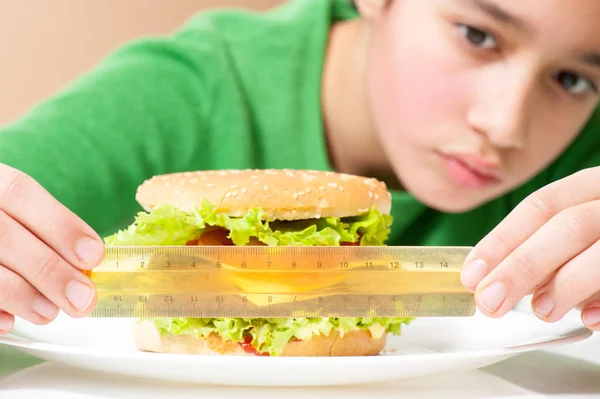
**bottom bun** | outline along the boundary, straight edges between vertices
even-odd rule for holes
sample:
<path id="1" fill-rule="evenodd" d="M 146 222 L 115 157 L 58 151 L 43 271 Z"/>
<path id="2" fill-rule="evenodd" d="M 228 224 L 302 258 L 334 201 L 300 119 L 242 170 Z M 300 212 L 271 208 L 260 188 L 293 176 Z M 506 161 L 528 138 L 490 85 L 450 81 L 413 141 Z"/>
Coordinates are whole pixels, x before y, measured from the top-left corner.
<path id="1" fill-rule="evenodd" d="M 161 335 L 152 321 L 146 320 L 134 324 L 133 332 L 133 341 L 139 351 L 179 354 L 214 355 L 227 355 L 256 356 L 256 354 L 247 352 L 237 343 L 225 340 L 213 334 L 200 339 L 188 334 L 175 335 L 167 334 Z M 328 336 L 318 335 L 307 341 L 293 341 L 288 343 L 279 356 L 318 356 L 322 357 L 331 356 L 371 356 L 378 355 L 386 345 L 387 335 L 385 334 L 378 338 L 373 338 L 368 330 L 360 330 L 346 333 L 341 337 L 337 331 L 332 331 Z"/>

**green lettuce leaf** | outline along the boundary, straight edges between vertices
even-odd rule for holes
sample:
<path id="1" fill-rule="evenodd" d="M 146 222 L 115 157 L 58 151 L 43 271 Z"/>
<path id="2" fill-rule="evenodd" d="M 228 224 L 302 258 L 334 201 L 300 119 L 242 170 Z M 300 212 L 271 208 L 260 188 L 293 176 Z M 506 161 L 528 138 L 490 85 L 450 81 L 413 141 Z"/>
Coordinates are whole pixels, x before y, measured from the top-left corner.
<path id="1" fill-rule="evenodd" d="M 280 355 L 287 343 L 293 339 L 307 341 L 320 334 L 327 335 L 333 330 L 344 333 L 378 327 L 386 332 L 400 335 L 402 325 L 408 325 L 412 319 L 408 318 L 278 318 L 269 319 L 221 318 L 210 319 L 172 318 L 170 319 L 154 319 L 154 324 L 161 333 L 176 334 L 188 334 L 200 338 L 204 338 L 213 333 L 228 341 L 237 342 L 244 342 L 249 335 L 252 339 L 251 346 L 261 353 L 267 353 L 272 356 Z"/>
<path id="2" fill-rule="evenodd" d="M 356 243 L 360 240 L 360 245 L 383 245 L 388 238 L 389 230 L 392 221 L 391 216 L 382 214 L 374 207 L 365 215 L 345 218 L 329 217 L 310 220 L 283 222 L 279 221 L 271 222 L 265 218 L 265 213 L 259 208 L 253 208 L 243 217 L 232 217 L 216 212 L 215 206 L 204 200 L 200 208 L 195 209 L 190 215 L 168 204 L 159 205 L 149 213 L 143 212 L 138 213 L 133 224 L 104 239 L 106 245 L 116 246 L 141 245 L 184 245 L 187 241 L 198 239 L 206 228 L 210 226 L 223 227 L 230 232 L 229 237 L 236 246 L 246 245 L 252 236 L 269 246 L 338 246 L 341 242 Z"/>

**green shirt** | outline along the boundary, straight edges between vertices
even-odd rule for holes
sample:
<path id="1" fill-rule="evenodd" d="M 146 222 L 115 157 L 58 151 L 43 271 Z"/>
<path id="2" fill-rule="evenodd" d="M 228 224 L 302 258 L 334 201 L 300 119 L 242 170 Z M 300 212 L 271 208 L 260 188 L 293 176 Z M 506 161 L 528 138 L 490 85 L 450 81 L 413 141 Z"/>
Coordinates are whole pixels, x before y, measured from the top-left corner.
<path id="1" fill-rule="evenodd" d="M 141 210 L 134 197 L 137 186 L 153 175 L 180 171 L 231 168 L 296 168 L 331 170 L 325 144 L 321 110 L 321 78 L 328 31 L 333 22 L 357 16 L 355 9 L 346 0 L 295 0 L 265 14 L 236 10 L 222 10 L 199 14 L 170 36 L 137 40 L 117 50 L 88 73 L 14 123 L 0 130 L 0 161 L 23 171 L 37 180 L 55 197 L 90 224 L 103 237 L 131 223 L 136 212 Z M 465 214 L 446 214 L 427 208 L 406 192 L 392 191 L 394 223 L 389 245 L 473 245 L 528 194 L 556 179 L 599 163 L 600 119 L 597 113 L 585 130 L 562 157 L 524 186 L 505 196 Z"/>

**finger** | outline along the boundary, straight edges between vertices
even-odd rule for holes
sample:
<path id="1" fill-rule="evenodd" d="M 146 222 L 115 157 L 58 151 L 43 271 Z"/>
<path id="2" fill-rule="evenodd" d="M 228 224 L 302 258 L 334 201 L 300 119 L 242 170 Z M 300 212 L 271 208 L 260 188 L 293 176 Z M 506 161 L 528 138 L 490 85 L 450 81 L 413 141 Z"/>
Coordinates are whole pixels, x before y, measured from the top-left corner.
<path id="1" fill-rule="evenodd" d="M 95 299 L 95 290 L 93 284 L 83 272 L 71 266 L 59 255 L 4 212 L 0 211 L 0 242 L 5 249 L 0 252 L 0 264 L 18 274 L 40 291 L 43 295 L 73 317 L 81 316 L 89 309 Z"/>
<path id="2" fill-rule="evenodd" d="M 600 299 L 598 300 L 592 301 L 585 305 L 581 313 L 581 318 L 584 325 L 591 330 L 600 331 Z"/>
<path id="3" fill-rule="evenodd" d="M 533 288 L 542 283 L 551 276 L 555 271 L 592 245 L 600 235 L 600 219 L 594 215 L 600 212 L 600 201 L 593 201 L 566 210 L 559 213 L 539 229 L 526 241 L 512 252 L 482 279 L 475 292 L 475 297 L 482 311 L 494 316 L 502 316 Z"/>
<path id="4" fill-rule="evenodd" d="M 35 324 L 45 324 L 54 319 L 57 315 L 59 311 L 58 307 L 51 302 L 20 276 L 7 268 L 0 266 L 0 306 L 2 310 L 11 314 L 29 321 Z"/>
<path id="5" fill-rule="evenodd" d="M 0 311 L 0 336 L 8 334 L 12 329 L 13 329 L 15 320 L 13 315 L 8 313 L 1 310 Z"/>
<path id="6" fill-rule="evenodd" d="M 464 267 L 461 273 L 461 280 L 464 286 L 473 292 L 480 281 L 486 275 L 537 231 L 542 226 L 561 211 L 600 198 L 600 186 L 596 184 L 600 177 L 600 168 L 593 168 L 578 172 L 566 178 L 552 183 L 530 195 L 510 212 L 505 219 L 481 240 L 468 255 L 464 263 Z M 585 187 L 585 189 L 572 189 L 574 188 Z"/>
<path id="7" fill-rule="evenodd" d="M 0 209 L 7 213 L 44 242 L 71 264 L 81 269 L 89 269 L 97 265 L 103 256 L 104 248 L 102 240 L 93 229 L 48 193 L 42 186 L 29 176 L 8 166 L 0 164 Z"/>
<path id="8" fill-rule="evenodd" d="M 600 241 L 597 242 L 561 267 L 550 280 L 535 293 L 532 299 L 532 309 L 543 321 L 554 322 L 560 320 L 565 314 L 579 304 L 588 300 L 598 292 L 600 277 L 600 268 L 596 267 L 600 252 Z"/>

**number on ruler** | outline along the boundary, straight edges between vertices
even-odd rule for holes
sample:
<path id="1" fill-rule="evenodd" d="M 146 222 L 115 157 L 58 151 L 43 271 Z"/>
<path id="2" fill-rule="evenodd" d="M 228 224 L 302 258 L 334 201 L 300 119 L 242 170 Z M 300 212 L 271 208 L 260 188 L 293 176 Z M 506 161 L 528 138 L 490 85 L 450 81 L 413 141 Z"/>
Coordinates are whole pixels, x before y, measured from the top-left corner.
<path id="1" fill-rule="evenodd" d="M 340 263 L 342 269 L 343 268 L 348 268 L 348 262 L 344 262 L 346 261 Z"/>
<path id="2" fill-rule="evenodd" d="M 422 268 L 424 267 L 424 263 L 422 262 L 415 262 L 416 269 L 417 268 Z"/>
<path id="3" fill-rule="evenodd" d="M 394 269 L 398 269 L 399 267 L 399 262 L 397 261 L 392 261 L 394 262 L 390 262 L 390 268 Z"/>
<path id="4" fill-rule="evenodd" d="M 448 268 L 448 262 L 440 262 L 440 267 L 443 268 Z"/>

